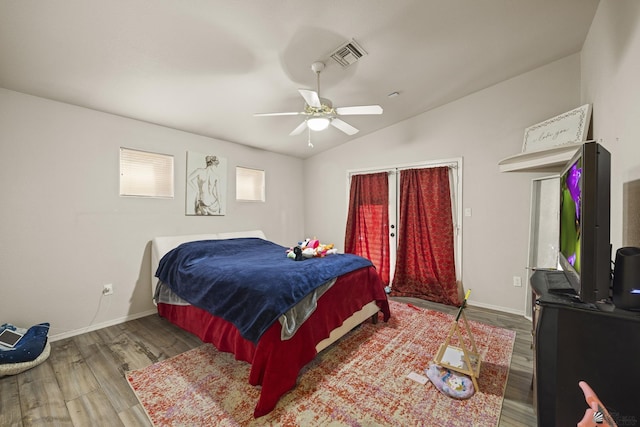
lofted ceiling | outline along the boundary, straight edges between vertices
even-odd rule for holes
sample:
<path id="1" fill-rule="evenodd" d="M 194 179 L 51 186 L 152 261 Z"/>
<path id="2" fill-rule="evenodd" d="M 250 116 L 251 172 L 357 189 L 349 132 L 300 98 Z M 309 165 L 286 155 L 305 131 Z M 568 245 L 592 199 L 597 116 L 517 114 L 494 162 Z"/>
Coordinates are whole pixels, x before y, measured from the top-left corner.
<path id="1" fill-rule="evenodd" d="M 599 0 L 314 0 L 169 0 L 0 0 L 0 87 L 215 138 L 298 157 L 305 158 L 406 119 L 581 50 Z M 254 117 L 254 113 L 303 110 L 304 102 L 297 89 L 316 89 L 316 77 L 310 67 L 314 61 L 324 61 L 327 67 L 321 74 L 321 96 L 330 99 L 335 106 L 380 104 L 384 110 L 383 115 L 342 117 L 361 132 L 349 137 L 334 127 L 310 134 L 315 148 L 307 147 L 307 131 L 295 136 L 288 135 L 304 119 L 300 116 Z M 367 54 L 346 69 L 328 57 L 330 53 L 353 38 Z"/>

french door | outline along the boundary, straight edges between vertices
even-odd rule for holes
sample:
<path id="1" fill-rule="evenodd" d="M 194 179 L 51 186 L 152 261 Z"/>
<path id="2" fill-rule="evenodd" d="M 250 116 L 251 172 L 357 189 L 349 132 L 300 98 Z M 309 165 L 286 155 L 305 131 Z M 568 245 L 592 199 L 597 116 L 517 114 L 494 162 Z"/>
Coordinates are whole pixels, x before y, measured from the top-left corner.
<path id="1" fill-rule="evenodd" d="M 412 169 L 435 168 L 446 166 L 449 171 L 449 185 L 451 200 L 451 211 L 453 228 L 455 275 L 458 281 L 462 281 L 461 272 L 461 249 L 462 235 L 460 223 L 461 214 L 462 158 L 450 159 L 378 168 L 352 170 L 348 171 L 347 179 L 350 190 L 347 194 L 351 191 L 351 182 L 353 177 L 357 175 L 376 174 L 386 173 L 388 182 L 388 198 L 387 202 L 388 216 L 388 223 L 377 222 L 378 227 L 386 227 L 386 229 L 372 231 L 369 225 L 368 231 L 372 233 L 388 233 L 388 251 L 381 251 L 379 257 L 383 256 L 388 258 L 389 268 L 388 280 L 384 277 L 385 284 L 389 286 L 393 283 L 396 267 L 398 242 L 403 230 L 399 228 L 400 211 L 400 175 L 403 170 Z M 371 258 L 375 265 L 378 260 Z"/>

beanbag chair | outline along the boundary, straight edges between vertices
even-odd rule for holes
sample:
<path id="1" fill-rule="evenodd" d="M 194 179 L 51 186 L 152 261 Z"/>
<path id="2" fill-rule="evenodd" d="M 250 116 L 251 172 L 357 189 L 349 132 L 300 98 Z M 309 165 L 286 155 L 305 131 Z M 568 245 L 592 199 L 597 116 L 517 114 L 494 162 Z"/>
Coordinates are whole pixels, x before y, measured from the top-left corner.
<path id="1" fill-rule="evenodd" d="M 39 364 L 48 358 L 50 351 L 48 340 L 49 323 L 43 323 L 33 326 L 25 331 L 10 324 L 5 324 L 0 327 L 0 332 L 5 329 L 15 330 L 24 334 L 20 341 L 13 348 L 4 346 L 0 343 L 0 376 L 16 374 Z"/>
<path id="2" fill-rule="evenodd" d="M 15 375 L 25 371 L 34 367 L 38 365 L 47 360 L 50 354 L 50 344 L 47 342 L 43 351 L 37 358 L 31 361 L 22 362 L 14 363 L 10 363 L 0 364 L 0 377 L 11 375 Z"/>
<path id="3" fill-rule="evenodd" d="M 462 400 L 470 398 L 475 392 L 475 391 L 472 379 L 468 375 L 461 374 L 433 363 L 431 363 L 425 371 L 426 374 L 431 383 L 441 392 L 447 396 Z"/>

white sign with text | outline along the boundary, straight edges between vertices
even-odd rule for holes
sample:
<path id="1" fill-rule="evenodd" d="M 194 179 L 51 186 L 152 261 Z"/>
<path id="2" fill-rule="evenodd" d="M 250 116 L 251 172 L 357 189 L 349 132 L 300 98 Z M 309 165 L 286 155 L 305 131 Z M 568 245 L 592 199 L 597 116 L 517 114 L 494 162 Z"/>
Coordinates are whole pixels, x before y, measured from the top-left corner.
<path id="1" fill-rule="evenodd" d="M 591 114 L 591 104 L 586 104 L 582 106 L 532 126 L 525 129 L 523 147 L 522 151 L 527 152 L 543 150 L 569 143 L 580 142 L 585 141 L 589 126 Z"/>

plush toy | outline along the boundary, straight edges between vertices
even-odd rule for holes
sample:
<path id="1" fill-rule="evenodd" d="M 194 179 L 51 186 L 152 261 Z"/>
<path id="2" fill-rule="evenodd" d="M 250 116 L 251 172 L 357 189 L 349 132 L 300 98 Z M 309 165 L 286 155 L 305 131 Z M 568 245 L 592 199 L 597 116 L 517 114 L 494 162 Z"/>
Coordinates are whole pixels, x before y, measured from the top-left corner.
<path id="1" fill-rule="evenodd" d="M 302 256 L 305 258 L 312 258 L 316 256 L 316 252 L 314 248 L 306 248 L 302 250 Z"/>
<path id="2" fill-rule="evenodd" d="M 302 249 L 298 246 L 291 248 L 287 251 L 287 257 L 292 259 L 296 261 L 301 261 L 304 259 Z"/>
<path id="3" fill-rule="evenodd" d="M 314 237 L 313 239 L 308 238 L 303 241 L 298 242 L 298 246 L 292 247 L 287 250 L 287 257 L 297 261 L 317 257 L 321 257 L 333 254 L 337 254 L 337 249 L 334 248 L 334 244 L 322 244 L 319 240 Z"/>

